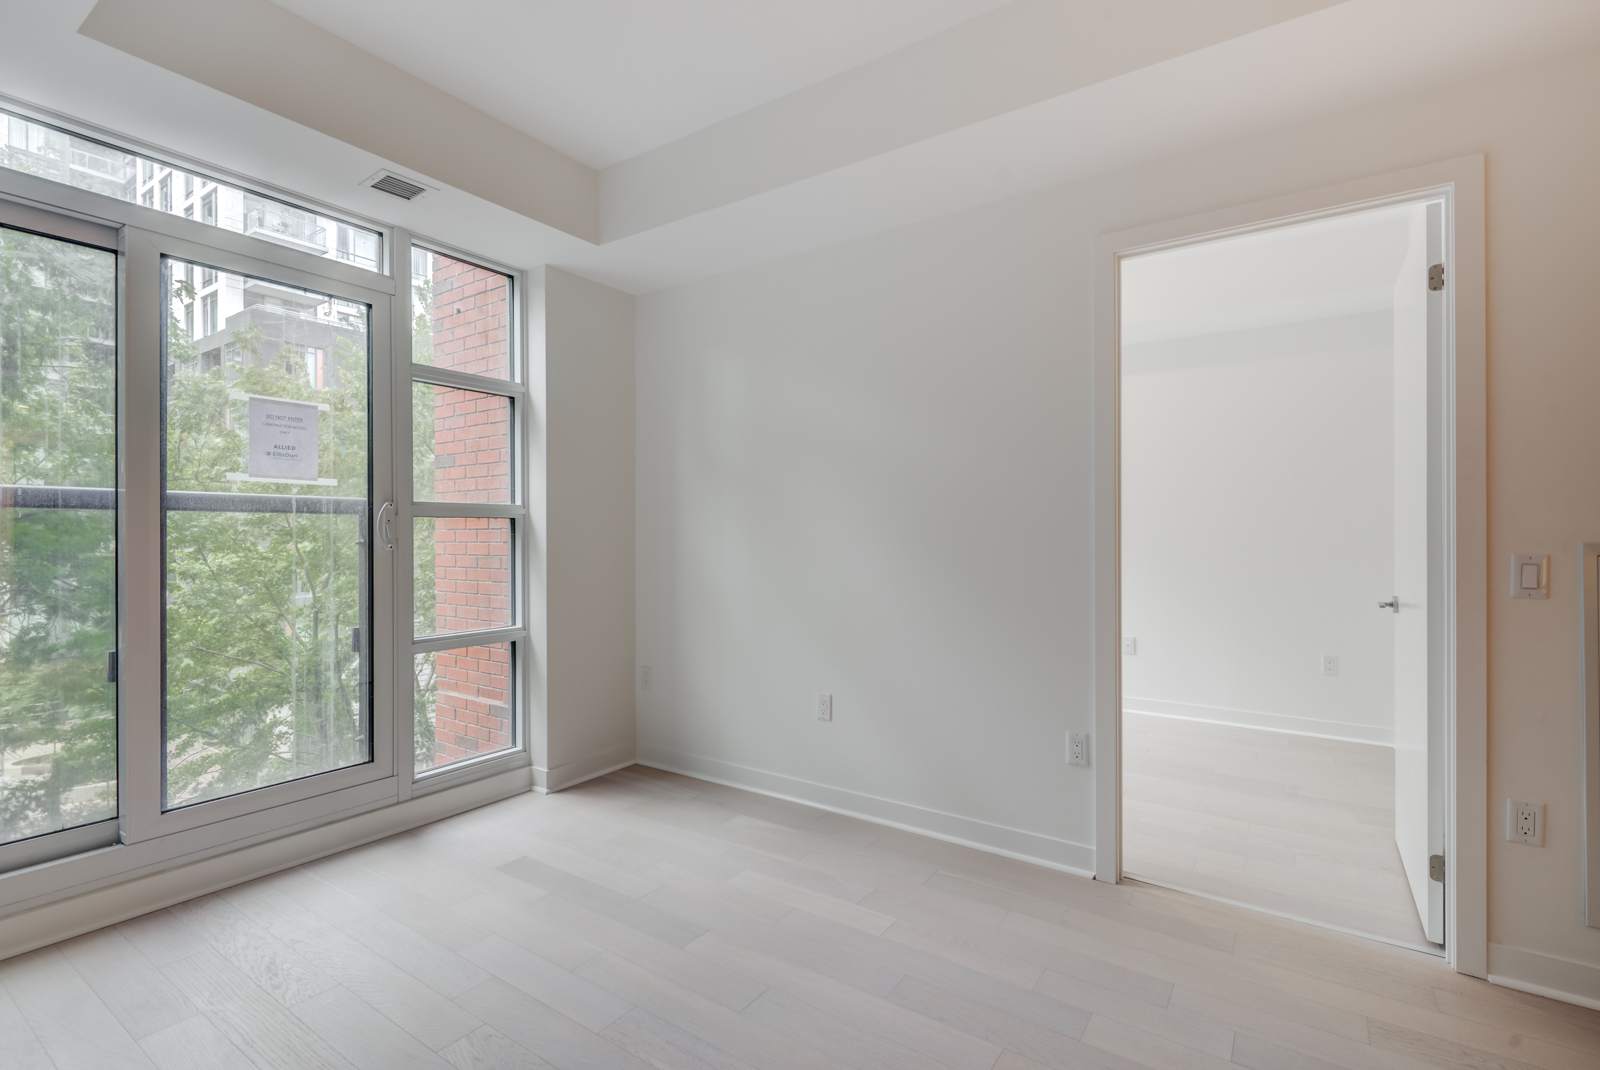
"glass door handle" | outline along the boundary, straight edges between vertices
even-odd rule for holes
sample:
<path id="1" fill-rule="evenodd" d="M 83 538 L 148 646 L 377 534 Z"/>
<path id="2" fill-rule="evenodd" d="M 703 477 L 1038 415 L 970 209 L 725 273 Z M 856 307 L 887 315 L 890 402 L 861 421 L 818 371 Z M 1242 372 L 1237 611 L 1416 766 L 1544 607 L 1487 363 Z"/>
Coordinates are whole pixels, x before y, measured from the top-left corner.
<path id="1" fill-rule="evenodd" d="M 380 508 L 377 519 L 377 540 L 384 550 L 389 551 L 394 551 L 393 528 L 395 509 L 393 502 L 385 502 Z"/>

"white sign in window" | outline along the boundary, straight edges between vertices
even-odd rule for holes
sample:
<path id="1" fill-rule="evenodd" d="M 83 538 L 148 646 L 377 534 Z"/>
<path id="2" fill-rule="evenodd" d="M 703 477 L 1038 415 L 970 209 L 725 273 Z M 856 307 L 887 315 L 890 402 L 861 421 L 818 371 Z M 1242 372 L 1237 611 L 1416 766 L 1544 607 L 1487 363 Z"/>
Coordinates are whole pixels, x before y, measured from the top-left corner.
<path id="1" fill-rule="evenodd" d="M 233 395 L 243 400 L 248 400 L 246 473 L 228 473 L 230 480 L 337 485 L 337 480 L 318 478 L 319 412 L 330 409 L 328 405 L 255 395 Z"/>

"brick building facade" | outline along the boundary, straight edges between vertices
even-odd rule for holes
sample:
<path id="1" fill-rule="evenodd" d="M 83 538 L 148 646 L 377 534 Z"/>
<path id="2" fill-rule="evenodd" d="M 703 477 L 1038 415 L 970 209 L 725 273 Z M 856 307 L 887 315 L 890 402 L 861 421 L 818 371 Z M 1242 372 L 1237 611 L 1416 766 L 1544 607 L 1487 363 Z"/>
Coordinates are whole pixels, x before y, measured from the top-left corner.
<path id="1" fill-rule="evenodd" d="M 432 293 L 432 359 L 436 367 L 505 379 L 510 373 L 510 327 L 507 279 L 502 274 L 430 253 Z M 509 500 L 511 463 L 509 404 L 505 398 L 434 386 L 434 500 L 445 502 L 504 503 Z M 436 518 L 434 526 L 436 632 L 471 630 L 508 624 L 511 612 L 510 524 L 502 519 Z M 510 643 L 437 652 L 435 656 L 435 765 L 440 765 L 512 746 Z"/>

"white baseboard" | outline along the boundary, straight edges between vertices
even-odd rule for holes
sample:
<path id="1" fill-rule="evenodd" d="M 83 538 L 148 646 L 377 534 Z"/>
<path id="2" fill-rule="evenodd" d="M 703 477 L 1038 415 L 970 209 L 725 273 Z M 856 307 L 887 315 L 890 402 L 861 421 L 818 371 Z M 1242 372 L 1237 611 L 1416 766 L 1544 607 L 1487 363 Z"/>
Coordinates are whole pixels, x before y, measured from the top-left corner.
<path id="1" fill-rule="evenodd" d="M 1600 966 L 1583 963 L 1491 942 L 1488 946 L 1488 980 L 1496 984 L 1600 1011 Z"/>
<path id="2" fill-rule="evenodd" d="M 1123 703 L 1124 712 L 1272 731 L 1352 742 L 1369 743 L 1392 747 L 1394 743 L 1394 729 L 1288 715 L 1239 710 L 1163 700 L 1124 696 Z"/>
<path id="3" fill-rule="evenodd" d="M 1093 847 L 1040 834 L 736 764 L 643 744 L 638 747 L 638 764 L 778 798 L 1084 877 L 1093 877 L 1094 854 Z"/>
<path id="4" fill-rule="evenodd" d="M 636 763 L 637 753 L 635 744 L 631 741 L 585 757 L 549 768 L 536 770 L 534 791 L 546 793 L 561 791 Z"/>
<path id="5" fill-rule="evenodd" d="M 525 792 L 532 787 L 531 767 L 525 766 L 238 850 L 56 901 L 0 919 L 0 960 L 389 836 Z"/>

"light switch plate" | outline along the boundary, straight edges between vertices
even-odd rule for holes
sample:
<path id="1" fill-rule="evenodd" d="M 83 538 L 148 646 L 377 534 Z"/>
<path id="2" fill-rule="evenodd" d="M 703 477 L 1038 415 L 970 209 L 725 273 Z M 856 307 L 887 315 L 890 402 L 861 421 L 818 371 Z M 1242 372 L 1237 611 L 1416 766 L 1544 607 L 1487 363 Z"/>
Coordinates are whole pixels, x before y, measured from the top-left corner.
<path id="1" fill-rule="evenodd" d="M 1125 636 L 1122 639 L 1122 654 L 1131 656 L 1137 654 L 1137 637 Z"/>
<path id="2" fill-rule="evenodd" d="M 833 718 L 833 699 L 832 694 L 818 693 L 816 697 L 816 716 L 818 720 L 830 722 Z"/>
<path id="3" fill-rule="evenodd" d="M 1510 574 L 1510 594 L 1513 599 L 1534 599 L 1545 600 L 1549 598 L 1550 555 L 1516 554 L 1512 556 Z"/>

